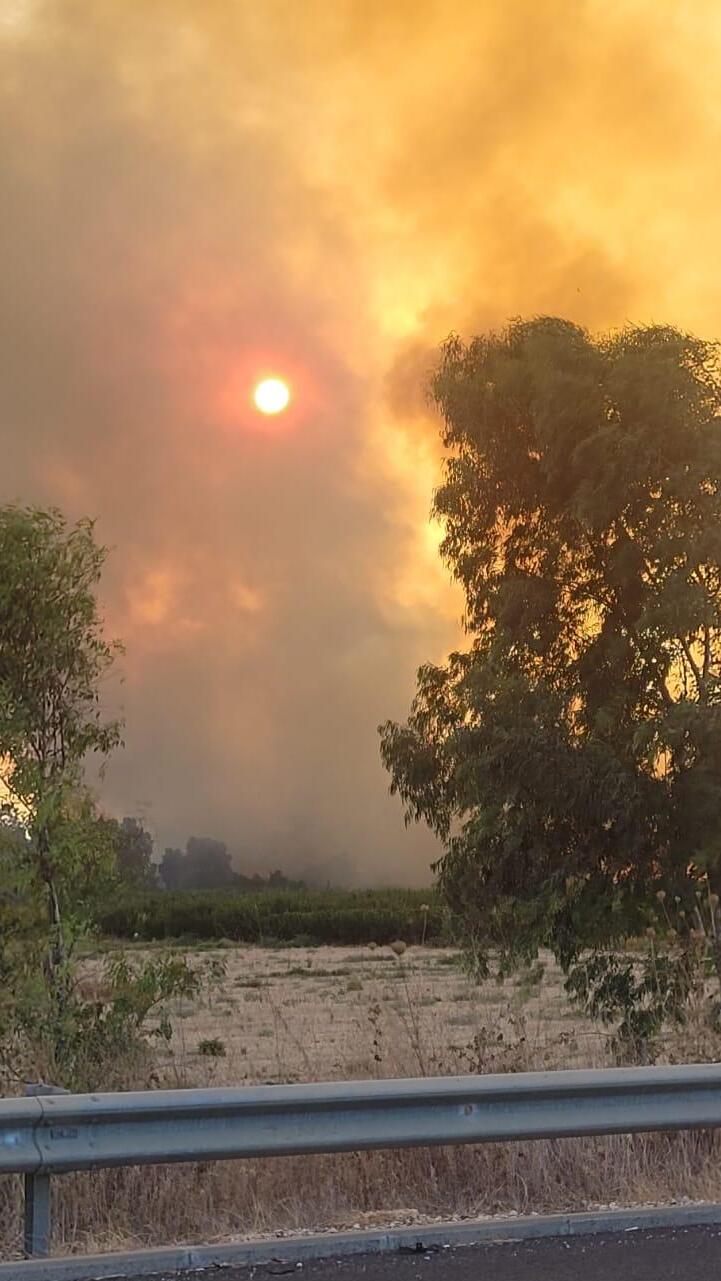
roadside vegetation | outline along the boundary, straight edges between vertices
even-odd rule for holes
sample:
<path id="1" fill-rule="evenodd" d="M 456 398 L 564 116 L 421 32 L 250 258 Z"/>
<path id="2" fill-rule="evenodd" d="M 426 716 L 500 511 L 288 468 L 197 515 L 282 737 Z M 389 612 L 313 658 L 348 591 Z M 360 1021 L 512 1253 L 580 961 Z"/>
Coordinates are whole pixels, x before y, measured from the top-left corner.
<path id="1" fill-rule="evenodd" d="M 167 1002 L 179 993 L 191 994 L 201 982 L 200 973 L 181 958 L 108 959 L 102 999 L 87 999 L 78 980 L 77 953 L 82 940 L 90 934 L 98 905 L 112 897 L 119 885 L 114 843 L 84 777 L 89 759 L 99 768 L 121 740 L 122 725 L 103 711 L 100 694 L 121 647 L 105 638 L 95 593 L 105 558 L 88 520 L 70 526 L 59 512 L 9 506 L 0 509 L 0 1080 L 5 1090 L 38 1077 L 70 1089 L 93 1089 L 123 1079 L 123 1058 L 135 1064 L 149 1052 L 152 1039 L 168 1036 Z"/>
<path id="2" fill-rule="evenodd" d="M 184 850 L 166 850 L 158 873 L 141 821 L 104 816 L 85 777 L 121 745 L 122 724 L 108 712 L 118 645 L 106 639 L 96 593 L 106 554 L 88 521 L 70 525 L 59 511 L 0 507 L 0 1080 L 5 1093 L 39 1078 L 75 1090 L 520 1070 L 720 1059 L 721 1037 L 721 376 L 717 348 L 668 327 L 632 328 L 598 340 L 568 322 L 542 317 L 472 341 L 448 340 L 431 385 L 444 422 L 445 476 L 434 505 L 447 530 L 442 553 L 466 592 L 468 649 L 421 670 L 408 720 L 381 726 L 381 756 L 410 821 L 425 821 L 443 842 L 435 890 L 310 891 L 278 871 L 265 878 L 240 875 L 223 841 L 190 836 Z M 59 1180 L 59 1235 L 67 1249 L 373 1221 L 411 1221 L 420 1216 L 556 1209 L 687 1196 L 718 1200 L 721 1140 L 715 1132 L 269 1161 L 95 1174 Z M 19 1230 L 17 1180 L 0 1185 L 2 1247 L 16 1252 Z"/>
<path id="3" fill-rule="evenodd" d="M 266 948 L 240 945 L 187 954 L 190 963 L 221 963 L 224 976 L 194 994 L 176 996 L 168 1008 L 172 1037 L 158 1039 L 144 1060 L 119 1057 L 126 1078 L 113 1082 L 121 1088 L 181 1087 L 535 1070 L 612 1065 L 617 1061 L 607 1030 L 567 1002 L 563 973 L 549 954 L 542 953 L 540 968 L 524 967 L 502 983 L 469 975 L 459 952 L 451 948 L 409 947 L 399 956 L 389 947 Z M 682 1198 L 718 1200 L 721 1145 L 716 1132 L 527 1143 L 292 1159 L 286 1158 L 121 1170 L 58 1178 L 55 1182 L 59 1247 L 82 1251 L 312 1229 L 411 1223 L 430 1217 L 579 1210 L 596 1205 L 656 1203 Z M 713 1056 L 715 1039 L 702 1015 L 692 1011 L 685 1027 L 664 1036 L 663 1056 L 672 1062 Z M 19 1181 L 0 1181 L 0 1219 L 4 1252 L 18 1248 L 21 1230 Z M 80 982 L 88 999 L 103 997 L 105 955 L 101 952 L 82 961 Z"/>

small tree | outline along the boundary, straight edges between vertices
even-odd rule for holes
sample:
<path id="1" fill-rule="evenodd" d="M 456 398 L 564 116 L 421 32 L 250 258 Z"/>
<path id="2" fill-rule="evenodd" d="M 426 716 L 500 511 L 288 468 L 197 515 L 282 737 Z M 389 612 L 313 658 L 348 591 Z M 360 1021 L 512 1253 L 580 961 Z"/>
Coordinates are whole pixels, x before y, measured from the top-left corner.
<path id="1" fill-rule="evenodd" d="M 567 965 L 584 946 L 606 944 L 644 926 L 658 890 L 691 909 L 700 879 L 717 892 L 721 857 L 721 379 L 716 347 L 667 327 L 633 328 L 598 340 L 562 319 L 542 318 L 470 341 L 448 340 L 432 381 L 432 395 L 443 416 L 442 438 L 448 454 L 434 512 L 445 522 L 444 556 L 465 590 L 469 651 L 451 655 L 446 665 L 422 667 L 409 721 L 381 726 L 381 755 L 410 819 L 424 819 L 444 841 L 439 880 L 466 931 L 482 951 L 492 942 L 508 957 L 550 945 Z"/>
<path id="2" fill-rule="evenodd" d="M 166 1004 L 175 996 L 196 994 L 203 979 L 213 980 L 220 967 L 191 967 L 181 957 L 158 957 L 132 962 L 115 954 L 86 989 L 73 961 L 74 943 L 90 928 L 99 898 L 117 884 L 119 832 L 127 855 L 120 869 L 146 875 L 149 862 L 149 839 L 135 819 L 120 825 L 98 816 L 84 781 L 84 765 L 91 756 L 101 763 L 120 740 L 120 722 L 103 717 L 100 690 L 120 646 L 105 640 L 95 594 L 106 551 L 96 545 L 89 520 L 70 527 L 59 512 L 0 507 L 0 1051 L 5 1069 L 40 1071 L 71 1087 L 92 1089 L 119 1081 L 145 1061 L 148 1036 L 171 1036 Z"/>
<path id="3" fill-rule="evenodd" d="M 120 741 L 120 722 L 104 718 L 99 693 L 119 646 L 104 639 L 95 593 L 106 551 L 95 542 L 91 521 L 68 526 L 60 512 L 8 506 L 0 508 L 0 786 L 5 812 L 5 871 L 8 893 L 25 906 L 25 920 L 35 928 L 27 933 L 13 990 L 18 996 L 23 980 L 32 987 L 38 973 L 29 951 L 30 933 L 42 956 L 41 968 L 48 1004 L 48 1016 L 59 1035 L 73 984 L 68 962 L 75 936 L 87 918 L 100 883 L 111 873 L 112 854 L 83 781 L 83 765 L 92 755 L 103 760 Z"/>

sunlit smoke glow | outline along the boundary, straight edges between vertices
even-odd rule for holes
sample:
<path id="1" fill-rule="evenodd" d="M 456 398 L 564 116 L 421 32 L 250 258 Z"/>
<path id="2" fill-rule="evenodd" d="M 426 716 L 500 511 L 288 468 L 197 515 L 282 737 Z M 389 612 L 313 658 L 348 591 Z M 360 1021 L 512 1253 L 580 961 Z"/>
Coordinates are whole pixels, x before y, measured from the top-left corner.
<path id="1" fill-rule="evenodd" d="M 102 785 L 102 800 L 114 814 L 145 812 L 160 848 L 203 833 L 226 839 L 242 864 L 358 881 L 424 880 L 437 847 L 422 829 L 406 831 L 378 760 L 377 722 L 406 713 L 418 665 L 460 643 L 461 602 L 437 556 L 439 530 L 427 524 L 440 453 L 422 387 L 439 341 L 452 329 L 476 332 L 518 314 L 557 313 L 593 327 L 666 320 L 715 338 L 721 329 L 716 278 L 721 112 L 712 89 L 721 72 L 721 18 L 714 2 L 503 0 L 395 0 L 383 5 L 361 0 L 268 0 L 263 5 L 184 0 L 14 3 L 0 29 L 1 370 L 2 498 L 61 505 L 71 516 L 97 516 L 99 537 L 114 549 L 103 586 L 109 630 L 126 641 L 125 680 L 118 697 L 127 720 L 126 743 Z M 286 410 L 268 419 L 253 405 L 253 387 L 267 371 L 293 389 Z"/>

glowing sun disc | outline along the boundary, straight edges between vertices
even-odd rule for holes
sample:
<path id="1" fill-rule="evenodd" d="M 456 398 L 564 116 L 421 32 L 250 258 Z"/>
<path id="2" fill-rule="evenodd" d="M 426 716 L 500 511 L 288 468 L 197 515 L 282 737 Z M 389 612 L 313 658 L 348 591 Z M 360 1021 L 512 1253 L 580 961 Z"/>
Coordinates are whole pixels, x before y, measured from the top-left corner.
<path id="1" fill-rule="evenodd" d="M 258 383 L 255 389 L 253 399 L 258 410 L 264 414 L 273 415 L 281 412 L 288 406 L 290 398 L 289 386 L 280 378 L 267 378 Z"/>

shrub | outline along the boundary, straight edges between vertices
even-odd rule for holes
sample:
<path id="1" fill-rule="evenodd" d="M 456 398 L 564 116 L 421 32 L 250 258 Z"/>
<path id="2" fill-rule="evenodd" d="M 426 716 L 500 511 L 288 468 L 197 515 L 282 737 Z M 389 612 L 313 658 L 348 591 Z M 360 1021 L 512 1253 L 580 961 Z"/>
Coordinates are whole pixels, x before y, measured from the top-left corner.
<path id="1" fill-rule="evenodd" d="M 212 1038 L 205 1038 L 200 1041 L 197 1048 L 199 1054 L 204 1057 L 217 1058 L 226 1057 L 226 1047 L 224 1042 L 218 1037 Z"/>

